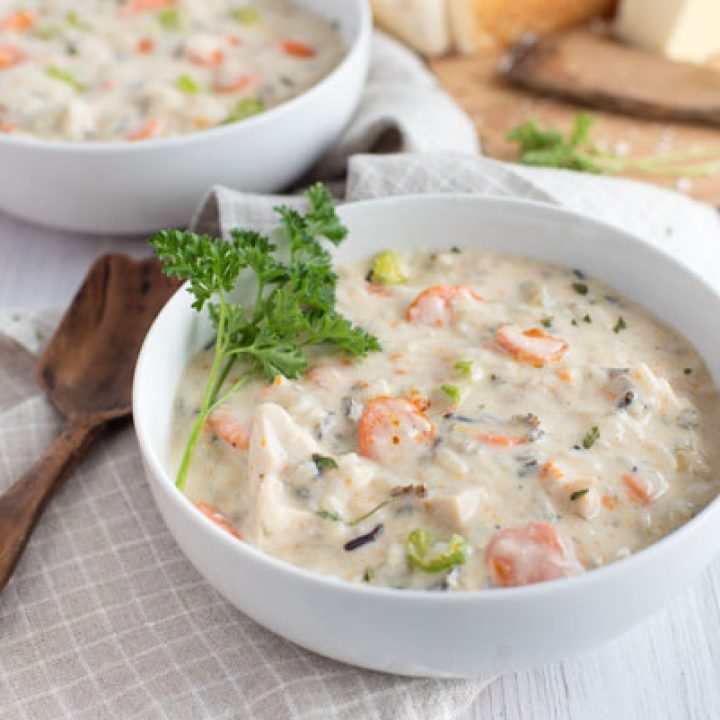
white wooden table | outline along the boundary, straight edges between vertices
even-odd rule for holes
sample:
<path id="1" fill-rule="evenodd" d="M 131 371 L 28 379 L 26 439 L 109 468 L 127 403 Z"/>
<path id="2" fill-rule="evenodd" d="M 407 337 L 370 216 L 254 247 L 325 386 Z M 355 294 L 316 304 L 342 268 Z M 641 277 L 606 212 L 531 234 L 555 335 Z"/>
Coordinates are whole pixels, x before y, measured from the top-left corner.
<path id="1" fill-rule="evenodd" d="M 578 659 L 498 678 L 478 698 L 471 709 L 462 716 L 463 720 L 556 720 L 714 720 L 720 718 L 720 563 L 718 559 L 709 571 L 667 608 L 624 636 Z M 21 308 L 66 305 L 93 259 L 106 252 L 119 251 L 135 255 L 148 254 L 145 239 L 75 236 L 29 225 L 0 214 L 0 308 Z"/>

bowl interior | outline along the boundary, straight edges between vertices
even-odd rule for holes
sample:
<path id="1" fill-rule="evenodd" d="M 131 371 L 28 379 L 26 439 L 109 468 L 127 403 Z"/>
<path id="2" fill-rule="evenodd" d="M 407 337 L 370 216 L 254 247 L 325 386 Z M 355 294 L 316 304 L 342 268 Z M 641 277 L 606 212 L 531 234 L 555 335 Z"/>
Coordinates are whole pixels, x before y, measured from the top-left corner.
<path id="1" fill-rule="evenodd" d="M 335 24 L 345 44 L 346 52 L 340 63 L 332 72 L 310 88 L 296 96 L 258 115 L 246 119 L 241 123 L 222 125 L 198 131 L 164 138 L 150 139 L 140 143 L 98 141 L 88 142 L 71 142 L 30 136 L 24 137 L 0 132 L 0 144 L 28 146 L 57 152 L 86 153 L 106 152 L 113 153 L 141 153 L 154 148 L 180 144 L 191 143 L 199 136 L 223 134 L 231 134 L 257 124 L 262 124 L 268 117 L 286 111 L 287 106 L 291 108 L 303 98 L 313 95 L 313 91 L 332 77 L 346 64 L 353 61 L 353 56 L 360 51 L 363 39 L 370 35 L 372 24 L 370 10 L 366 0 L 334 0 L 330 4 L 325 0 L 292 0 L 290 1 L 328 19 Z"/>
<path id="2" fill-rule="evenodd" d="M 401 197 L 356 203 L 340 208 L 340 213 L 351 233 L 335 254 L 337 262 L 354 261 L 391 247 L 407 252 L 416 249 L 447 249 L 453 246 L 479 248 L 540 259 L 576 268 L 605 281 L 630 298 L 637 301 L 682 332 L 695 345 L 707 363 L 715 383 L 720 385 L 720 335 L 716 328 L 720 310 L 720 296 L 697 275 L 651 245 L 611 227 L 573 213 L 527 201 L 439 195 Z M 167 469 L 174 392 L 188 359 L 213 337 L 208 319 L 191 310 L 189 294 L 181 288 L 162 311 L 146 339 L 137 368 L 134 393 L 135 423 L 149 460 L 171 482 Z"/>

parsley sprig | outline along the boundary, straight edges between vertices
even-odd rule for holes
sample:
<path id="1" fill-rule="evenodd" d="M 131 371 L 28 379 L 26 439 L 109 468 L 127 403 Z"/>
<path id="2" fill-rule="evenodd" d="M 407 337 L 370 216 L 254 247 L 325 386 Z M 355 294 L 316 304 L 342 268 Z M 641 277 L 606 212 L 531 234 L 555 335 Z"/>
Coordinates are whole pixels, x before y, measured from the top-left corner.
<path id="1" fill-rule="evenodd" d="M 527 165 L 569 169 L 583 172 L 616 174 L 631 171 L 638 171 L 651 174 L 677 176 L 705 176 L 720 172 L 720 147 L 716 146 L 643 157 L 623 157 L 615 153 L 602 151 L 589 135 L 596 119 L 587 113 L 580 113 L 575 116 L 573 126 L 569 133 L 564 134 L 554 128 L 541 126 L 536 120 L 528 120 L 513 128 L 507 135 L 508 139 L 518 144 L 520 151 L 520 162 Z M 697 162 L 707 158 L 716 158 L 707 162 Z"/>
<path id="2" fill-rule="evenodd" d="M 307 192 L 308 209 L 305 214 L 286 206 L 276 208 L 281 224 L 279 246 L 267 236 L 248 230 L 233 229 L 230 241 L 178 230 L 159 231 L 150 241 L 162 263 L 165 273 L 188 281 L 188 290 L 194 298 L 192 307 L 200 312 L 206 307 L 216 331 L 214 355 L 199 413 L 193 425 L 175 482 L 182 490 L 200 432 L 211 412 L 226 401 L 253 377 L 261 376 L 270 382 L 279 375 L 294 379 L 304 374 L 308 367 L 307 348 L 319 345 L 332 346 L 359 357 L 381 349 L 378 339 L 335 311 L 336 276 L 333 270 L 331 255 L 321 242 L 323 238 L 338 246 L 348 234 L 336 213 L 331 196 L 325 187 L 318 183 Z M 234 301 L 230 294 L 241 277 L 255 282 L 254 303 L 246 305 Z M 227 378 L 238 363 L 243 368 L 239 378 L 226 387 Z"/>

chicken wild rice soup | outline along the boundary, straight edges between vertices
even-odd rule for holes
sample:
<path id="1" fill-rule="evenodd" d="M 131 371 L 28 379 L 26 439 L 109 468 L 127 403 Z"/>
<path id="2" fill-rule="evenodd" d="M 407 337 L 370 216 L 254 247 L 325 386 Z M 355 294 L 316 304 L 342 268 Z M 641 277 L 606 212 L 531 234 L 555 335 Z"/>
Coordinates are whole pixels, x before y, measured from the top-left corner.
<path id="1" fill-rule="evenodd" d="M 178 135 L 243 120 L 298 95 L 325 77 L 339 64 L 346 50 L 337 29 L 326 19 L 285 0 L 11 0 L 0 7 L 0 132 L 59 140 L 82 141 L 136 141 Z"/>
<path id="2" fill-rule="evenodd" d="M 613 562 L 646 547 L 690 519 L 718 494 L 717 458 L 718 395 L 703 361 L 688 341 L 649 312 L 583 272 L 523 258 L 458 248 L 445 252 L 383 253 L 375 259 L 338 268 L 337 309 L 380 339 L 383 350 L 358 361 L 339 355 L 318 354 L 306 375 L 294 381 L 279 376 L 272 385 L 256 379 L 213 412 L 200 437 L 185 492 L 208 515 L 235 536 L 295 565 L 347 580 L 389 587 L 461 590 L 521 585 L 575 575 Z M 175 404 L 173 457 L 178 464 L 213 359 L 208 349 L 192 359 L 179 386 Z"/>

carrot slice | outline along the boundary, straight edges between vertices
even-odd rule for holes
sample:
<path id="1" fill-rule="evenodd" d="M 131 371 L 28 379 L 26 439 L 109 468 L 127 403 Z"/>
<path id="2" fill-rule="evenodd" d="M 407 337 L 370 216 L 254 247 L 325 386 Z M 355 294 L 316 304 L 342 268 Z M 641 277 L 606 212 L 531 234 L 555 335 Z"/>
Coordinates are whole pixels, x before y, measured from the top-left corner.
<path id="1" fill-rule="evenodd" d="M 154 136 L 159 127 L 160 123 L 159 118 L 150 118 L 146 123 L 136 130 L 129 133 L 126 137 L 128 141 L 140 141 L 149 139 Z"/>
<path id="2" fill-rule="evenodd" d="M 24 54 L 19 49 L 9 45 L 0 45 L 0 70 L 4 69 L 8 69 L 20 63 L 24 58 Z"/>
<path id="3" fill-rule="evenodd" d="M 153 12 L 173 5 L 173 0 L 128 0 L 121 9 L 121 14 L 126 15 L 135 15 L 149 12 Z"/>
<path id="4" fill-rule="evenodd" d="M 197 502 L 195 507 L 209 519 L 238 540 L 243 540 L 242 536 L 239 532 L 228 520 L 225 516 L 211 506 L 203 502 Z"/>
<path id="5" fill-rule="evenodd" d="M 8 134 L 13 132 L 17 127 L 15 123 L 7 122 L 0 122 L 0 133 Z"/>
<path id="6" fill-rule="evenodd" d="M 556 362 L 562 359 L 567 353 L 569 349 L 569 343 L 562 339 L 551 335 L 538 328 L 534 328 L 524 331 L 514 325 L 504 325 L 498 329 L 495 336 L 496 342 L 516 359 L 529 362 L 539 367 L 548 362 Z"/>
<path id="7" fill-rule="evenodd" d="M 385 286 L 373 283 L 366 283 L 365 288 L 369 294 L 375 295 L 383 297 L 388 297 L 392 295 L 392 291 Z"/>
<path id="8" fill-rule="evenodd" d="M 358 427 L 358 444 L 360 454 L 371 459 L 388 464 L 393 464 L 401 461 L 407 456 L 421 455 L 434 441 L 434 425 L 413 402 L 404 398 L 381 396 L 370 401 L 362 414 Z"/>
<path id="9" fill-rule="evenodd" d="M 27 10 L 19 10 L 8 15 L 0 21 L 0 31 L 24 32 L 30 29 L 34 26 L 36 20 L 36 16 L 34 12 Z"/>
<path id="10" fill-rule="evenodd" d="M 525 437 L 519 436 L 510 436 L 487 434 L 481 433 L 474 436 L 477 441 L 493 446 L 502 447 L 508 447 L 526 444 L 529 440 Z"/>
<path id="11" fill-rule="evenodd" d="M 448 307 L 457 300 L 481 301 L 482 299 L 475 291 L 466 286 L 435 285 L 428 288 L 420 293 L 406 309 L 406 321 L 413 323 L 439 327 L 445 324 L 448 314 Z"/>
<path id="12" fill-rule="evenodd" d="M 603 507 L 609 510 L 613 510 L 617 505 L 618 501 L 616 497 L 609 495 L 604 495 L 601 500 Z"/>
<path id="13" fill-rule="evenodd" d="M 224 84 L 218 84 L 216 88 L 218 92 L 228 94 L 242 92 L 248 90 L 256 84 L 258 79 L 256 75 L 251 74 L 247 74 L 241 76 L 236 80 L 226 85 Z"/>
<path id="14" fill-rule="evenodd" d="M 195 64 L 204 67 L 214 67 L 221 64 L 224 58 L 224 55 L 222 51 L 218 49 L 206 54 L 202 53 L 192 52 L 188 52 L 188 59 Z"/>
<path id="15" fill-rule="evenodd" d="M 209 427 L 225 442 L 236 449 L 247 449 L 249 446 L 249 431 L 246 426 L 241 423 L 235 413 L 229 409 L 224 407 L 220 407 L 211 413 L 208 422 Z"/>
<path id="16" fill-rule="evenodd" d="M 564 477 L 564 474 L 553 461 L 547 461 L 541 466 L 540 470 L 540 474 L 542 478 L 549 479 L 560 479 Z"/>
<path id="17" fill-rule="evenodd" d="M 650 475 L 633 472 L 622 475 L 622 480 L 634 500 L 644 505 L 650 505 L 665 493 L 667 489 L 667 482 L 659 475 Z"/>
<path id="18" fill-rule="evenodd" d="M 486 562 L 497 584 L 504 587 L 518 586 L 562 578 L 582 573 L 584 569 L 577 558 L 572 542 L 560 534 L 552 524 L 532 521 L 523 525 L 499 530 L 493 534 L 485 552 Z"/>
<path id="19" fill-rule="evenodd" d="M 303 42 L 291 39 L 283 39 L 281 43 L 283 51 L 288 55 L 298 58 L 313 58 L 316 54 L 316 50 L 309 45 Z"/>
<path id="20" fill-rule="evenodd" d="M 138 40 L 136 48 L 138 53 L 145 54 L 152 54 L 155 50 L 156 46 L 156 42 L 154 38 L 149 37 L 145 37 Z"/>

